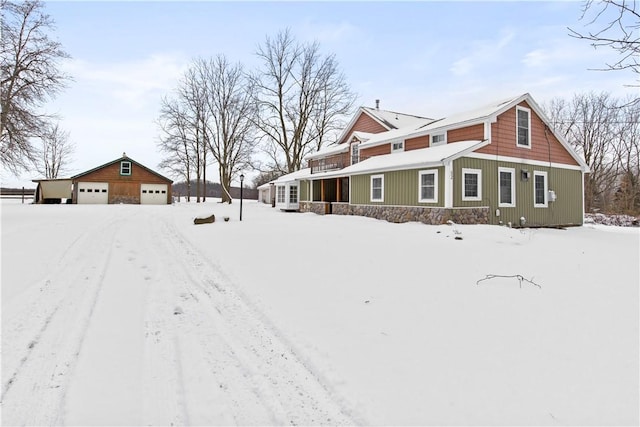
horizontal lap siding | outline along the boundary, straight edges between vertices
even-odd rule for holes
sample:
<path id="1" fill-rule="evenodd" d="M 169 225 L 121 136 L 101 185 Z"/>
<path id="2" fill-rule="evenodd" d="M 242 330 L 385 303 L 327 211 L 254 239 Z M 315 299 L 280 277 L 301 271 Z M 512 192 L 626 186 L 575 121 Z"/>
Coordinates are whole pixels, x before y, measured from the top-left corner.
<path id="1" fill-rule="evenodd" d="M 490 207 L 490 223 L 497 224 L 500 220 L 505 224 L 509 222 L 515 225 L 519 225 L 521 217 L 525 217 L 527 226 L 550 225 L 561 225 L 582 224 L 583 217 L 582 198 L 582 175 L 581 171 L 499 161 L 468 158 L 462 158 L 455 161 L 453 166 L 454 176 L 454 207 L 469 207 L 486 206 Z M 516 201 L 516 207 L 498 207 L 498 172 L 499 167 L 511 168 L 515 169 Z M 482 169 L 482 201 L 462 201 L 462 168 Z M 557 202 L 548 202 L 548 208 L 540 208 L 534 207 L 534 171 L 547 171 L 548 189 L 556 191 Z M 521 179 L 521 169 L 529 170 L 530 177 L 526 182 Z M 500 217 L 495 216 L 497 208 L 500 208 Z"/>
<path id="2" fill-rule="evenodd" d="M 390 144 L 387 143 L 383 145 L 367 148 L 360 150 L 360 155 L 361 159 L 369 158 L 370 157 L 379 155 L 390 154 Z"/>
<path id="3" fill-rule="evenodd" d="M 545 126 L 541 119 L 531 109 L 531 148 L 521 148 L 516 146 L 516 108 L 514 107 L 497 117 L 497 122 L 491 125 L 492 133 L 492 140 L 491 144 L 476 151 L 480 153 L 513 157 L 572 165 L 579 165 L 576 161 L 555 137 L 550 130 L 545 133 Z M 530 107 L 525 101 L 519 105 L 529 109 Z"/>
<path id="4" fill-rule="evenodd" d="M 444 207 L 444 168 L 440 167 L 400 171 L 351 176 L 351 204 L 389 205 L 400 206 L 421 206 Z M 438 203 L 419 203 L 419 171 L 438 169 Z M 384 175 L 384 202 L 372 202 L 370 199 L 370 183 L 372 175 Z"/>
<path id="5" fill-rule="evenodd" d="M 479 124 L 459 129 L 455 129 L 447 131 L 447 143 L 458 142 L 462 141 L 475 140 L 485 140 L 484 131 L 484 124 Z"/>
<path id="6" fill-rule="evenodd" d="M 346 142 L 353 132 L 357 131 L 361 132 L 372 133 L 378 133 L 387 131 L 387 129 L 375 120 L 366 114 L 362 112 L 356 121 L 349 131 L 340 142 L 341 143 Z"/>
<path id="7" fill-rule="evenodd" d="M 406 139 L 405 142 L 405 151 L 407 151 L 429 147 L 430 136 L 428 135 L 419 137 Z"/>

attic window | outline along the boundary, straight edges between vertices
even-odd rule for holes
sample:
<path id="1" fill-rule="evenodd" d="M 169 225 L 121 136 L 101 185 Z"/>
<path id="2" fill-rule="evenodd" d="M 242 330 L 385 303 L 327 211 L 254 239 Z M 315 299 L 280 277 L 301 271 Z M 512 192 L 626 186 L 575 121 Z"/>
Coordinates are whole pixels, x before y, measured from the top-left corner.
<path id="1" fill-rule="evenodd" d="M 440 134 L 435 134 L 431 136 L 431 141 L 430 146 L 435 146 L 442 145 L 446 144 L 446 133 L 442 133 Z"/>
<path id="2" fill-rule="evenodd" d="M 131 162 L 127 161 L 122 161 L 120 165 L 120 175 L 131 175 Z"/>
<path id="3" fill-rule="evenodd" d="M 393 142 L 391 145 L 391 152 L 400 152 L 404 151 L 404 141 L 399 141 L 397 142 Z"/>

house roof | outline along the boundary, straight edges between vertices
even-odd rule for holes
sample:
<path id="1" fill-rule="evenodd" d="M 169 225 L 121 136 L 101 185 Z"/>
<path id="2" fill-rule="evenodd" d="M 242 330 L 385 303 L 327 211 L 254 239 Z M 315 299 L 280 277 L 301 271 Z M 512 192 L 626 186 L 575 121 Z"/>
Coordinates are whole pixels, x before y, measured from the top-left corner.
<path id="1" fill-rule="evenodd" d="M 488 140 L 471 140 L 447 144 L 440 146 L 419 149 L 396 153 L 374 156 L 338 171 L 334 171 L 323 173 L 313 174 L 310 178 L 317 179 L 344 176 L 356 175 L 394 170 L 401 170 L 412 169 L 431 166 L 442 166 L 446 162 L 459 158 L 488 144 Z"/>
<path id="2" fill-rule="evenodd" d="M 338 142 L 343 140 L 361 115 L 365 114 L 370 117 L 385 128 L 385 129 L 390 130 L 401 128 L 410 127 L 414 128 L 431 122 L 434 119 L 419 116 L 367 107 L 361 106 L 344 129 L 337 139 Z"/>
<path id="3" fill-rule="evenodd" d="M 173 183 L 172 180 L 141 164 L 127 156 L 123 154 L 123 156 L 117 159 L 94 168 L 71 177 L 71 179 L 76 179 L 94 172 L 98 170 L 112 165 L 118 163 L 122 161 L 129 161 L 139 167 L 169 182 L 169 183 Z"/>
<path id="4" fill-rule="evenodd" d="M 308 178 L 311 174 L 311 168 L 306 168 L 284 175 L 269 183 L 279 184 L 296 181 L 297 180 L 304 179 Z"/>
<path id="5" fill-rule="evenodd" d="M 343 152 L 347 152 L 349 149 L 349 144 L 334 144 L 327 146 L 316 152 L 306 156 L 304 160 L 312 160 L 318 158 L 326 157 L 334 154 L 338 154 Z"/>
<path id="6" fill-rule="evenodd" d="M 514 96 L 489 103 L 483 106 L 436 120 L 432 120 L 428 123 L 417 126 L 409 126 L 375 134 L 365 142 L 360 144 L 360 149 L 385 144 L 397 139 L 403 139 L 419 137 L 450 128 L 459 128 L 476 124 L 495 121 L 498 116 L 521 102 L 525 101 L 547 126 L 551 132 L 561 144 L 580 166 L 583 171 L 588 172 L 589 168 L 585 161 L 577 153 L 564 137 L 549 126 L 550 122 L 543 111 L 528 93 L 517 96 Z"/>
<path id="7" fill-rule="evenodd" d="M 391 111 L 383 110 L 367 107 L 361 107 L 361 110 L 366 113 L 384 126 L 389 129 L 397 129 L 409 127 L 415 127 L 427 124 L 433 121 L 435 119 L 413 115 Z"/>

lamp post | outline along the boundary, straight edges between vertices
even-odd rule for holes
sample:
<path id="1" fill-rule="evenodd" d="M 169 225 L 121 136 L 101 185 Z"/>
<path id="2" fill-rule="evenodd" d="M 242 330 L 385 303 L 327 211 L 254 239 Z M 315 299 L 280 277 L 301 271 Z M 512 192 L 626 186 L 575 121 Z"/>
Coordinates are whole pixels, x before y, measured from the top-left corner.
<path id="1" fill-rule="evenodd" d="M 242 213 L 243 195 L 243 184 L 244 176 L 242 173 L 240 176 L 241 189 L 240 187 L 240 221 L 242 221 Z"/>

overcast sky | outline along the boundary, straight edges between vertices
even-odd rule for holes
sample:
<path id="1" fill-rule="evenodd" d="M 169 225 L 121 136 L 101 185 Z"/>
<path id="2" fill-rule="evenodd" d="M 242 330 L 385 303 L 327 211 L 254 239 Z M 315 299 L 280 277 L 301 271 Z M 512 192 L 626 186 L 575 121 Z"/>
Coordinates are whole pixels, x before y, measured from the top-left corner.
<path id="1" fill-rule="evenodd" d="M 232 61 L 242 62 L 247 68 L 257 67 L 255 50 L 266 38 L 288 27 L 299 41 L 318 41 L 323 52 L 335 54 L 349 84 L 358 95 L 358 105 L 371 106 L 380 98 L 381 108 L 431 117 L 439 117 L 479 106 L 491 101 L 528 92 L 541 104 L 557 96 L 569 99 L 575 92 L 608 91 L 617 96 L 626 96 L 638 91 L 623 86 L 633 82 L 631 73 L 592 71 L 614 61 L 613 53 L 604 49 L 595 50 L 586 42 L 569 37 L 567 27 L 583 31 L 587 22 L 580 19 L 582 2 L 243 2 L 133 2 L 48 1 L 44 8 L 57 24 L 54 35 L 72 57 L 62 68 L 75 79 L 67 89 L 45 108 L 61 116 L 61 124 L 77 147 L 68 176 L 90 169 L 118 158 L 125 152 L 133 159 L 155 170 L 162 157 L 156 148 L 159 133 L 156 123 L 160 98 L 174 90 L 179 78 L 193 58 L 224 54 Z M 2 171 L 2 186 L 36 186 L 29 180 L 39 177 L 31 171 L 18 178 Z M 207 176 L 216 177 L 213 167 Z"/>

